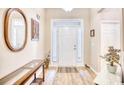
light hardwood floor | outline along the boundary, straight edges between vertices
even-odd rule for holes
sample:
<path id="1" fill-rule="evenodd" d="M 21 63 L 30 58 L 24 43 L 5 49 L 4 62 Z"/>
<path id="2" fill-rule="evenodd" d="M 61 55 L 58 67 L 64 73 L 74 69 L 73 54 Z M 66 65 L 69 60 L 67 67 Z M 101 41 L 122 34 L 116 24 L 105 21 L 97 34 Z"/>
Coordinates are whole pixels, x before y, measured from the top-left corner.
<path id="1" fill-rule="evenodd" d="M 94 72 L 88 68 L 82 67 L 50 67 L 47 72 L 45 80 L 46 81 L 42 84 L 47 85 L 92 85 L 94 84 L 93 81 L 96 76 Z"/>

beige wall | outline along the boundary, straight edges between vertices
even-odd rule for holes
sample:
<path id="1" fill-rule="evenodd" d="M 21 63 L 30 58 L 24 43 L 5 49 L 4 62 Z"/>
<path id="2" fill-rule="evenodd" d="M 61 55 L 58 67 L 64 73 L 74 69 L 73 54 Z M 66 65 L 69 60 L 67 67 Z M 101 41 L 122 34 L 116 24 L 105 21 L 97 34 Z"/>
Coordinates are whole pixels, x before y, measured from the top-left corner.
<path id="1" fill-rule="evenodd" d="M 13 52 L 8 49 L 5 43 L 4 38 L 4 30 L 3 28 L 4 24 L 3 26 L 4 20 L 4 16 L 7 9 L 3 8 L 5 9 L 0 9 L 0 18 L 1 22 L 0 23 L 0 78 L 6 75 L 16 69 L 22 66 L 28 62 L 32 60 L 37 58 L 39 59 L 43 59 L 44 57 L 44 30 L 45 32 L 44 27 L 44 22 L 45 18 L 44 13 L 44 9 L 22 9 L 22 10 L 26 16 L 28 25 L 28 40 L 26 46 L 22 51 L 18 52 Z M 36 15 L 36 14 L 40 15 L 40 20 L 38 20 L 40 23 L 40 29 L 39 34 L 40 32 L 40 37 L 39 41 L 31 41 L 31 18 L 33 18 L 37 20 Z"/>
<path id="2" fill-rule="evenodd" d="M 103 9 L 99 14 L 98 11 L 100 9 L 91 9 L 91 29 L 95 29 L 95 37 L 91 38 L 90 37 L 91 45 L 91 62 L 90 66 L 97 72 L 99 72 L 102 68 L 102 66 L 100 60 L 100 56 L 99 58 L 100 54 L 100 49 L 101 51 L 100 46 L 100 30 L 101 32 L 100 27 L 100 21 L 103 20 L 120 20 L 121 28 L 120 27 L 121 31 L 122 34 L 122 13 L 121 15 L 122 11 L 122 10 L 118 8 L 119 9 L 114 8 L 116 9 L 112 8 L 112 9 L 110 8 L 108 9 Z M 120 37 L 121 41 L 121 45 L 122 43 L 122 37 Z"/>
<path id="3" fill-rule="evenodd" d="M 84 47 L 85 47 L 84 51 L 85 51 L 84 55 L 84 59 L 85 63 L 89 64 L 90 62 L 90 41 L 89 37 L 90 38 L 89 36 L 90 22 L 90 9 L 85 8 L 83 9 L 84 8 L 80 9 L 74 9 L 70 12 L 66 13 L 63 9 L 58 8 L 54 8 L 52 9 L 46 9 L 46 25 L 45 29 L 46 27 L 45 34 L 46 34 L 45 37 L 46 37 L 45 40 L 47 40 L 46 45 L 45 50 L 49 51 L 50 50 L 51 42 L 50 43 L 51 39 L 51 20 L 54 19 L 83 19 L 84 21 L 84 30 L 85 28 L 84 33 Z"/>

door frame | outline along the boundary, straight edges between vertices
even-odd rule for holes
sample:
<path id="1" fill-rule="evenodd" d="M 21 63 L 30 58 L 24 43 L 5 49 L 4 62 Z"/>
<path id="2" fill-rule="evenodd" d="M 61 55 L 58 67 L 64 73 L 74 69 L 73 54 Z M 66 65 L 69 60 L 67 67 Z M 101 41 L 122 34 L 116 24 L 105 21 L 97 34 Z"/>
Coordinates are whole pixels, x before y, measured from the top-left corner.
<path id="1" fill-rule="evenodd" d="M 121 21 L 116 19 L 101 19 L 100 22 L 100 49 L 99 54 L 102 55 L 102 50 L 101 52 L 102 48 L 102 32 L 103 34 L 102 29 L 102 24 L 108 23 L 106 24 L 113 23 L 118 23 L 120 26 L 120 39 L 119 37 L 120 41 L 120 48 L 122 51 L 123 47 L 123 46 L 121 42 L 122 42 L 122 32 L 121 25 Z M 100 71 L 102 69 L 106 69 L 106 67 L 103 61 L 104 60 L 100 58 L 100 68 L 101 66 Z"/>
<path id="2" fill-rule="evenodd" d="M 69 21 L 67 20 L 74 22 L 80 22 L 81 26 L 80 24 L 81 28 L 83 38 L 84 36 L 84 23 L 83 19 L 51 19 L 51 50 L 50 48 L 51 52 L 51 56 L 50 61 L 51 66 L 58 66 L 58 63 L 60 62 L 53 62 L 52 59 L 52 52 L 53 54 L 52 49 L 52 43 L 53 41 L 52 40 L 54 27 L 54 22 L 65 21 Z M 82 41 L 82 61 L 81 62 L 76 64 L 76 66 L 84 66 L 85 65 L 84 58 L 84 47 L 85 49 L 84 44 L 84 38 Z M 59 56 L 59 55 L 58 54 L 58 56 Z"/>

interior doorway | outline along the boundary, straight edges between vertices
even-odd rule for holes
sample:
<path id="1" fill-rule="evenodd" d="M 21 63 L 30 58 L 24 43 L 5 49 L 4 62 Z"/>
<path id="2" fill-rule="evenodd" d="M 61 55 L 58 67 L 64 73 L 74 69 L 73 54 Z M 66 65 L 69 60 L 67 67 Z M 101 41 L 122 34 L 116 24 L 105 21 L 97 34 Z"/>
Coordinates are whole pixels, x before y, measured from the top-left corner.
<path id="1" fill-rule="evenodd" d="M 52 60 L 52 64 L 56 64 L 56 65 L 61 67 L 80 66 L 78 65 L 83 66 L 84 64 L 84 38 L 83 33 L 84 35 L 83 21 L 78 19 L 56 19 L 52 20 L 52 42 L 51 51 L 52 55 L 51 60 Z"/>
<path id="2" fill-rule="evenodd" d="M 120 21 L 118 20 L 102 20 L 101 23 L 101 51 L 100 55 L 104 56 L 108 51 L 108 47 L 112 46 L 117 49 L 121 49 L 121 36 Z M 106 65 L 104 61 L 105 60 L 101 58 L 100 60 L 101 62 L 101 68 L 103 72 L 105 68 L 106 70 Z"/>

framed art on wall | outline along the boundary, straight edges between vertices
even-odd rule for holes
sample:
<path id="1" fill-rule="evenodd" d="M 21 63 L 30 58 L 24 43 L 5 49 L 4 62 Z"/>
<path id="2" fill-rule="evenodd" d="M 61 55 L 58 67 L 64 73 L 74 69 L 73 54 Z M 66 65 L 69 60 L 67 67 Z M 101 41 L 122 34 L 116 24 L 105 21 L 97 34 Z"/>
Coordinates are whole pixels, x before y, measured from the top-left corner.
<path id="1" fill-rule="evenodd" d="M 93 30 L 90 30 L 90 37 L 94 37 L 95 35 L 95 29 L 91 29 Z"/>
<path id="2" fill-rule="evenodd" d="M 31 40 L 36 41 L 40 40 L 39 39 L 39 22 L 33 19 L 31 19 Z"/>

